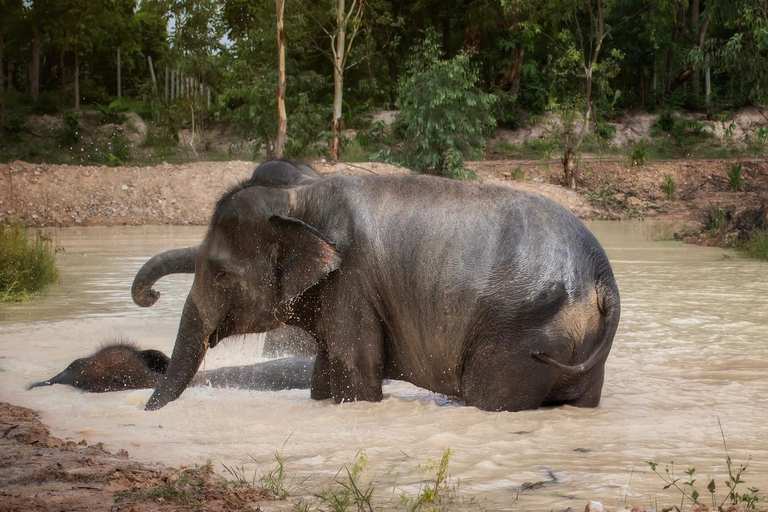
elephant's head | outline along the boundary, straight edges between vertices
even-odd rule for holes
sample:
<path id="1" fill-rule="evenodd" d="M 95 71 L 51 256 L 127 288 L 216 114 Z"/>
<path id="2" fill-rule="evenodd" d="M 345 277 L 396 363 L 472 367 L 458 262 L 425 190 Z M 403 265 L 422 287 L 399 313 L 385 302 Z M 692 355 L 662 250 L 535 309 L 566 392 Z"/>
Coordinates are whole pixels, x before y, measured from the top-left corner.
<path id="1" fill-rule="evenodd" d="M 195 278 L 184 308 L 170 366 L 146 406 L 148 410 L 158 409 L 179 397 L 197 372 L 208 347 L 213 347 L 222 339 L 232 335 L 268 331 L 278 327 L 288 319 L 291 303 L 305 291 L 318 283 L 340 266 L 341 258 L 333 243 L 310 225 L 290 215 L 292 190 L 255 186 L 249 180 L 228 193 L 217 203 L 206 238 L 195 252 Z"/>

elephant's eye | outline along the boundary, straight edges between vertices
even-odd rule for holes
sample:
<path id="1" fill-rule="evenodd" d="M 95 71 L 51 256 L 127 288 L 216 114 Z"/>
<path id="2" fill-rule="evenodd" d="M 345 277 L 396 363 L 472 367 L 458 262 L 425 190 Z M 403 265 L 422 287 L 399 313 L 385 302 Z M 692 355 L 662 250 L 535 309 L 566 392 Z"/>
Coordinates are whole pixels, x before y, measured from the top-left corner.
<path id="1" fill-rule="evenodd" d="M 227 273 L 223 270 L 218 270 L 213 280 L 214 284 L 221 284 L 221 281 L 225 278 Z"/>

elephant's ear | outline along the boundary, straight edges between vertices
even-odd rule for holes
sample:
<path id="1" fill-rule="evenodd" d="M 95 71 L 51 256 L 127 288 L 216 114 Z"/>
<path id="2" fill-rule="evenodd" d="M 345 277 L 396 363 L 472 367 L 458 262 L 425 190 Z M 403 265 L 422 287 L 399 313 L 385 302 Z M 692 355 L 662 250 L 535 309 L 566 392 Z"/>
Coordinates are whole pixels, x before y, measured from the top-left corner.
<path id="1" fill-rule="evenodd" d="M 280 215 L 270 217 L 270 222 L 276 227 L 279 233 L 278 247 L 276 257 L 283 297 L 282 302 L 288 301 L 322 280 L 330 273 L 339 268 L 341 261 L 341 255 L 334 245 L 323 235 L 313 227 L 298 219 Z"/>

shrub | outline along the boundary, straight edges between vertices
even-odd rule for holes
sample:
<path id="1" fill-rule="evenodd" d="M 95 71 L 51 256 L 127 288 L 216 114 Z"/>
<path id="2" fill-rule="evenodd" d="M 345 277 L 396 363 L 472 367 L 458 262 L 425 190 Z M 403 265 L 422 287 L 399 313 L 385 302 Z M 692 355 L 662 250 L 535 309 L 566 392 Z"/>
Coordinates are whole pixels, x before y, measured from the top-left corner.
<path id="1" fill-rule="evenodd" d="M 743 182 L 741 177 L 742 167 L 742 163 L 737 163 L 731 165 L 728 171 L 728 177 L 731 189 L 735 192 L 741 191 L 743 186 Z"/>
<path id="2" fill-rule="evenodd" d="M 450 60 L 442 60 L 443 51 L 434 32 L 429 31 L 424 40 L 415 46 L 411 52 L 413 56 L 406 65 L 406 72 L 400 82 L 397 103 L 399 109 L 398 120 L 405 125 L 405 143 L 399 162 L 419 173 L 427 173 L 460 178 L 466 178 L 475 174 L 464 168 L 464 157 L 477 156 L 485 145 L 483 134 L 496 124 L 491 114 L 491 108 L 495 101 L 495 96 L 482 92 L 478 87 L 478 73 L 471 63 L 469 55 L 462 52 Z"/>
<path id="3" fill-rule="evenodd" d="M 59 142 L 64 146 L 71 146 L 80 141 L 80 115 L 75 111 L 68 111 L 63 115 L 64 127 L 59 131 L 58 136 Z"/>
<path id="4" fill-rule="evenodd" d="M 54 281 L 58 276 L 54 258 L 54 252 L 49 241 L 45 239 L 38 233 L 33 237 L 29 237 L 26 228 L 17 221 L 9 225 L 0 221 L 0 302 L 25 300 L 32 294 L 39 291 L 46 285 Z"/>
<path id="5" fill-rule="evenodd" d="M 20 116 L 16 115 L 12 115 L 7 118 L 3 124 L 4 132 L 9 139 L 13 141 L 19 141 L 21 132 L 26 128 L 26 124 L 24 118 Z"/>

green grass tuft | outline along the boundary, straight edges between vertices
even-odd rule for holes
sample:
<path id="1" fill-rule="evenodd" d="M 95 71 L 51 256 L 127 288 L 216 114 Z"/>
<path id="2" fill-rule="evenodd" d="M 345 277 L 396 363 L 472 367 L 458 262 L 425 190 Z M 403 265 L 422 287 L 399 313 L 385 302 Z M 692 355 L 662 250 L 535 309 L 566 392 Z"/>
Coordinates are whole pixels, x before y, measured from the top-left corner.
<path id="1" fill-rule="evenodd" d="M 768 260 L 768 231 L 764 230 L 757 230 L 752 235 L 748 241 L 744 245 L 744 250 L 747 255 L 754 258 L 764 260 Z"/>
<path id="2" fill-rule="evenodd" d="M 10 302 L 27 300 L 34 294 L 57 279 L 58 275 L 54 257 L 54 250 L 50 241 L 38 233 L 33 237 L 29 236 L 26 228 L 18 220 L 8 225 L 0 221 L 0 302 Z"/>

